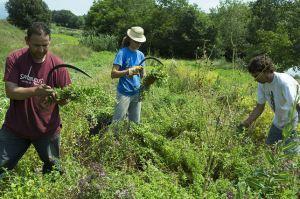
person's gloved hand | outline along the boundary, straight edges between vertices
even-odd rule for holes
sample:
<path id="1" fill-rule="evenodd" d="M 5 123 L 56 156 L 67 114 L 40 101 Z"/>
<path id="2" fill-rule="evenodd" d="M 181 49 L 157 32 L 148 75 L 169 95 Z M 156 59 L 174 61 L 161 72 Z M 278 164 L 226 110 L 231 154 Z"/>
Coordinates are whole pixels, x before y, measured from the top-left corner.
<path id="1" fill-rule="evenodd" d="M 143 67 L 141 66 L 134 66 L 128 69 L 128 76 L 132 77 L 134 75 L 140 74 L 141 71 L 142 73 Z"/>

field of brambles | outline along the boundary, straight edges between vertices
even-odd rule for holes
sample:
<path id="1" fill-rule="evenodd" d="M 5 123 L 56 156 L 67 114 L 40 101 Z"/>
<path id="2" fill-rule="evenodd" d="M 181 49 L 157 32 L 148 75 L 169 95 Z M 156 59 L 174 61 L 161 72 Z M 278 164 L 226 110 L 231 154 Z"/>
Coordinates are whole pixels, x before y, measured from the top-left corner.
<path id="1" fill-rule="evenodd" d="M 142 125 L 122 123 L 109 125 L 113 111 L 117 80 L 111 80 L 110 73 L 115 52 L 95 52 L 79 44 L 78 38 L 61 34 L 52 34 L 51 50 L 67 63 L 75 65 L 93 76 L 91 80 L 69 69 L 73 83 L 73 88 L 77 98 L 61 109 L 63 123 L 62 138 L 62 163 L 65 173 L 61 176 L 56 172 L 43 176 L 41 172 L 42 163 L 32 146 L 13 171 L 9 172 L 8 176 L 0 182 L 0 198 L 159 198 L 288 198 L 299 198 L 300 176 L 300 157 L 285 156 L 279 146 L 274 152 L 263 143 L 273 116 L 269 107 L 259 120 L 247 131 L 240 133 L 235 128 L 247 115 L 255 104 L 256 92 L 256 84 L 246 71 L 231 68 L 230 64 L 222 60 L 188 60 L 162 59 L 168 77 L 158 85 L 154 85 L 145 94 L 142 107 Z M 0 20 L 0 74 L 2 78 L 5 58 L 10 51 L 25 46 L 24 32 Z M 1 80 L 0 87 L 0 121 L 2 125 L 9 102 L 5 95 L 4 85 Z M 119 129 L 119 135 L 115 136 L 112 129 Z M 155 63 L 150 61 L 146 64 L 154 67 Z"/>

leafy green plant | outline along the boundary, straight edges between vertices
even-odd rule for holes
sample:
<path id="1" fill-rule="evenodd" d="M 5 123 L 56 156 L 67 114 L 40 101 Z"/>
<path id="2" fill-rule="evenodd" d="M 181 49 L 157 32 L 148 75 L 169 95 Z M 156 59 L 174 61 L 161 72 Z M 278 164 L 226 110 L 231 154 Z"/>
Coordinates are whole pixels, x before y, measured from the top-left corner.
<path id="1" fill-rule="evenodd" d="M 265 166 L 256 168 L 250 176 L 246 178 L 246 183 L 254 190 L 258 191 L 262 197 L 272 197 L 281 198 L 284 189 L 288 189 L 291 191 L 289 197 L 299 194 L 298 189 L 299 191 L 300 182 L 299 184 L 300 177 L 298 174 L 297 161 L 299 161 L 300 145 L 300 139 L 298 133 L 293 129 L 293 125 L 291 121 L 283 130 L 283 140 L 279 142 L 274 146 L 273 150 L 266 150 L 264 153 L 268 164 Z M 289 118 L 292 120 L 294 113 L 296 110 L 296 102 L 290 111 Z"/>
<path id="2" fill-rule="evenodd" d="M 96 35 L 92 33 L 86 33 L 81 37 L 79 41 L 80 43 L 81 44 L 89 47 L 96 51 L 110 51 L 114 52 L 118 47 L 118 44 L 116 36 L 112 35 L 106 35 L 104 34 Z"/>
<path id="3" fill-rule="evenodd" d="M 168 79 L 168 74 L 166 71 L 166 67 L 163 65 L 159 65 L 161 66 L 156 66 L 150 67 L 152 66 L 147 66 L 147 69 L 150 68 L 150 72 L 147 72 L 147 76 L 142 79 L 141 90 L 141 98 L 142 100 L 145 96 L 145 92 L 149 91 L 151 85 L 155 83 L 159 86 L 162 85 L 166 84 Z"/>
<path id="4" fill-rule="evenodd" d="M 68 100 L 73 101 L 77 100 L 80 96 L 80 95 L 73 86 L 69 86 L 65 88 L 56 88 L 55 91 L 56 95 L 58 100 L 63 100 L 67 99 Z"/>

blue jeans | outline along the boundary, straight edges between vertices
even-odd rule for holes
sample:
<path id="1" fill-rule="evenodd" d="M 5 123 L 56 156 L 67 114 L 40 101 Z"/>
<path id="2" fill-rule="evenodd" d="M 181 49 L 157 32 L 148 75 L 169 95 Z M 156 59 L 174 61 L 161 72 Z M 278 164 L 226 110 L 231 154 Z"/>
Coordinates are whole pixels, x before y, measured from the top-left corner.
<path id="1" fill-rule="evenodd" d="M 266 140 L 266 144 L 270 145 L 274 144 L 279 141 L 283 139 L 283 137 L 282 130 L 278 128 L 273 124 L 272 124 L 271 128 L 270 128 L 268 136 Z M 291 132 L 291 136 L 288 138 L 286 140 L 284 144 L 287 144 L 293 141 L 299 143 L 297 147 L 294 150 L 290 151 L 286 151 L 286 153 L 295 153 L 300 154 L 300 138 L 298 137 L 296 137 L 296 131 L 292 131 L 294 132 Z"/>
<path id="2" fill-rule="evenodd" d="M 113 121 L 119 121 L 127 118 L 125 117 L 128 116 L 128 119 L 136 123 L 140 123 L 141 107 L 141 103 L 139 99 L 140 99 L 140 94 L 138 93 L 132 96 L 126 96 L 118 92 L 117 92 L 115 112 L 114 111 Z"/>
<path id="3" fill-rule="evenodd" d="M 27 150 L 31 144 L 33 144 L 39 156 L 44 163 L 43 168 L 43 173 L 47 173 L 51 171 L 56 164 L 58 170 L 60 170 L 59 161 L 58 163 L 59 158 L 60 142 L 60 134 L 51 135 L 42 137 L 36 140 L 32 140 L 21 138 L 15 135 L 5 128 L 0 129 L 0 175 L 3 171 L 3 168 L 10 170 L 16 166 L 18 162 Z"/>
<path id="4" fill-rule="evenodd" d="M 282 130 L 278 128 L 273 124 L 272 124 L 270 129 L 269 132 L 268 136 L 266 140 L 266 144 L 270 145 L 274 144 L 279 141 L 283 139 Z"/>

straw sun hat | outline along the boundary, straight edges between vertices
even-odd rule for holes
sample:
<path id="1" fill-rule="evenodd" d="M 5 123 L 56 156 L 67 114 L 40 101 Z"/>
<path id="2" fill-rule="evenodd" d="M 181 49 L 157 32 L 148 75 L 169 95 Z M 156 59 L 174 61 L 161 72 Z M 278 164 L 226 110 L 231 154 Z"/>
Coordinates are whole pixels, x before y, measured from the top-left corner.
<path id="1" fill-rule="evenodd" d="M 144 29 L 142 27 L 136 26 L 135 27 L 131 27 L 131 28 L 127 30 L 127 34 L 132 40 L 143 43 L 144 42 L 146 41 L 146 37 L 144 35 Z"/>

